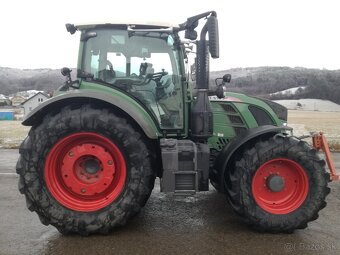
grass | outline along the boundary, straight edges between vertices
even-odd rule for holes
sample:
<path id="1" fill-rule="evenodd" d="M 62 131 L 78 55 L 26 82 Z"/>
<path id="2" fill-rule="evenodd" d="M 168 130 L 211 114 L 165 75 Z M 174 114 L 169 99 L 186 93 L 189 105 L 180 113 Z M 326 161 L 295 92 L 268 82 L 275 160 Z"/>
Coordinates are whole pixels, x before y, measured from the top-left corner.
<path id="1" fill-rule="evenodd" d="M 20 144 L 27 135 L 30 128 L 30 127 L 23 126 L 21 125 L 21 121 L 2 121 L 4 120 L 0 121 L 0 148 L 18 148 Z"/>
<path id="2" fill-rule="evenodd" d="M 322 131 L 327 139 L 331 150 L 340 151 L 340 112 L 326 112 L 308 111 L 290 110 L 288 114 L 288 124 L 301 124 L 307 133 L 313 132 L 317 132 Z"/>
<path id="3" fill-rule="evenodd" d="M 329 134 L 330 136 L 339 137 L 340 139 L 340 112 L 326 112 L 306 111 L 290 110 L 288 114 L 288 123 L 300 124 L 304 124 L 306 129 L 309 131 L 322 131 L 326 134 Z"/>
<path id="4" fill-rule="evenodd" d="M 294 124 L 298 127 L 302 127 L 304 134 L 308 133 L 313 132 L 323 131 L 329 143 L 331 149 L 334 150 L 340 151 L 340 112 L 318 112 L 308 111 L 290 110 L 288 116 L 288 124 Z M 0 121 L 0 148 L 18 148 L 23 139 L 26 137 L 30 127 L 22 126 L 20 121 Z"/>

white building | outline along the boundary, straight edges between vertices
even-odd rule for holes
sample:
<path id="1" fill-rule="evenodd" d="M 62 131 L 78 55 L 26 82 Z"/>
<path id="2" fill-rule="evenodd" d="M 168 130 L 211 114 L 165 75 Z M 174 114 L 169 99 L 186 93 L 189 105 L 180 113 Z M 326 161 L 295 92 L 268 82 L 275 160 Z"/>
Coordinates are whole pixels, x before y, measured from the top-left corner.
<path id="1" fill-rule="evenodd" d="M 38 93 L 32 96 L 25 101 L 21 103 L 21 104 L 24 109 L 24 114 L 26 115 L 30 112 L 36 107 L 50 98 L 45 94 L 41 92 Z"/>
<path id="2" fill-rule="evenodd" d="M 1 94 L 0 95 L 0 106 L 7 106 L 8 105 L 7 100 L 8 102 L 8 99 L 5 95 Z"/>

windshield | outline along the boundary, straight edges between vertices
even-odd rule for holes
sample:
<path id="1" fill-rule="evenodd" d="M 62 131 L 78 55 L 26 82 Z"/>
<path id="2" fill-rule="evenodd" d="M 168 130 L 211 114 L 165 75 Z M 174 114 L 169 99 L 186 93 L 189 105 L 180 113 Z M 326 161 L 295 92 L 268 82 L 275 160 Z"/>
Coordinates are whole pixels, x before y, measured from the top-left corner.
<path id="1" fill-rule="evenodd" d="M 175 46 L 174 39 L 171 34 L 164 32 L 140 32 L 110 29 L 97 29 L 89 31 L 83 31 L 83 34 L 95 34 L 84 42 L 84 51 L 80 71 L 88 77 L 92 76 L 94 80 L 97 80 L 122 89 L 139 100 L 142 103 L 153 113 L 162 128 L 173 128 L 177 129 L 183 127 L 183 98 L 181 78 L 181 74 L 178 61 L 179 48 Z"/>

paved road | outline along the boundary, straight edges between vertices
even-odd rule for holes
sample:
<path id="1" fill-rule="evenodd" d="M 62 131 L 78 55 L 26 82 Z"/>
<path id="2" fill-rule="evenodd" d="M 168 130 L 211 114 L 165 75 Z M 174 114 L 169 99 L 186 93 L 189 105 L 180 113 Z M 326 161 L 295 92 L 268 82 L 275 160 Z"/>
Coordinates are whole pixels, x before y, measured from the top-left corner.
<path id="1" fill-rule="evenodd" d="M 252 231 L 243 225 L 227 204 L 223 195 L 213 191 L 200 193 L 193 197 L 176 199 L 170 195 L 163 194 L 156 188 L 144 210 L 124 227 L 117 229 L 108 236 L 92 236 L 88 237 L 70 236 L 63 236 L 56 231 L 54 227 L 42 225 L 35 213 L 29 212 L 26 208 L 24 198 L 17 190 L 17 176 L 13 174 L 18 154 L 17 150 L 0 150 L 0 255 L 43 254 L 101 254 L 222 254 L 340 254 L 340 212 L 340 183 L 331 183 L 332 193 L 327 197 L 328 205 L 320 214 L 320 218 L 304 230 L 299 230 L 290 235 L 284 234 L 260 234 Z M 334 154 L 336 165 L 340 170 L 340 154 Z"/>

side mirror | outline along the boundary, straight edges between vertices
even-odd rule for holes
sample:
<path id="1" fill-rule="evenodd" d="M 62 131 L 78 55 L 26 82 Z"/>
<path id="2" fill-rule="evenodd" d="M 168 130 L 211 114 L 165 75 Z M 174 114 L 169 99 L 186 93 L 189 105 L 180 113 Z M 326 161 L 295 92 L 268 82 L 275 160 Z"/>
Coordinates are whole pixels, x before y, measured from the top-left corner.
<path id="1" fill-rule="evenodd" d="M 188 26 L 186 30 L 185 31 L 185 38 L 191 40 L 196 40 L 197 38 L 197 31 L 196 33 L 195 29 L 198 25 L 199 24 L 198 20 L 191 20 L 191 18 L 188 18 L 187 22 Z"/>
<path id="2" fill-rule="evenodd" d="M 219 58 L 219 39 L 218 22 L 217 17 L 213 16 L 210 16 L 207 21 L 208 30 L 209 38 L 209 50 L 212 58 Z"/>
<path id="3" fill-rule="evenodd" d="M 231 81 L 231 74 L 226 74 L 221 78 L 216 78 L 215 81 L 216 86 L 222 86 L 226 84 L 224 83 L 230 83 Z M 222 80 L 222 83 L 219 84 L 219 81 Z"/>
<path id="4" fill-rule="evenodd" d="M 191 40 L 196 40 L 197 38 L 197 32 L 193 29 L 187 29 L 185 32 L 185 38 Z"/>
<path id="5" fill-rule="evenodd" d="M 224 98 L 224 87 L 225 83 L 230 83 L 231 79 L 231 74 L 226 74 L 221 78 L 216 78 L 215 81 L 217 88 L 215 91 L 216 96 L 221 99 Z M 220 82 L 222 79 L 222 83 L 219 84 L 219 80 Z"/>
<path id="6" fill-rule="evenodd" d="M 66 77 L 66 80 L 64 85 L 57 89 L 60 91 L 65 91 L 69 89 L 70 87 L 79 89 L 79 82 L 78 80 L 72 81 L 71 76 L 72 69 L 71 71 L 71 69 L 67 67 L 63 67 L 61 70 L 61 74 Z"/>
<path id="7" fill-rule="evenodd" d="M 225 74 L 222 79 L 223 79 L 223 82 L 226 83 L 230 83 L 231 81 L 231 74 Z"/>
<path id="8" fill-rule="evenodd" d="M 67 77 L 71 75 L 69 74 L 73 71 L 71 69 L 67 67 L 63 67 L 61 70 L 61 74 L 64 76 L 68 76 Z"/>
<path id="9" fill-rule="evenodd" d="M 71 74 L 69 74 L 73 71 L 71 69 L 67 67 L 63 67 L 61 70 L 61 74 L 66 77 L 66 81 L 65 84 L 70 84 L 72 83 Z"/>

